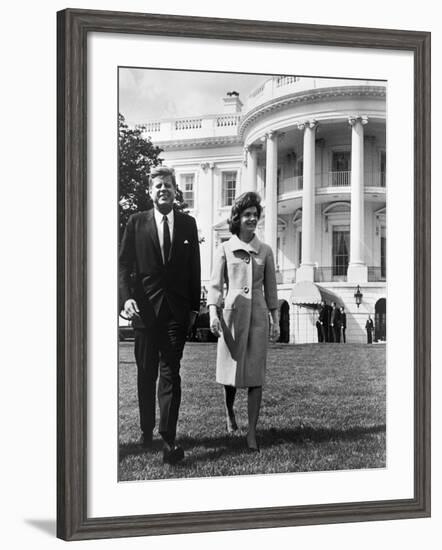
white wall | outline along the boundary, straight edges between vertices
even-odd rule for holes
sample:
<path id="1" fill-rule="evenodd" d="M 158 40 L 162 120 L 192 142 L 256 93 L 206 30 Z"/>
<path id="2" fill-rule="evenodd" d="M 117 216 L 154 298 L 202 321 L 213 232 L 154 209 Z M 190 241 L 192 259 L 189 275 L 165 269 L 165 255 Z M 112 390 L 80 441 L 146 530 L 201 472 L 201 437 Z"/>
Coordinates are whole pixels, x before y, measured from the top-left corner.
<path id="1" fill-rule="evenodd" d="M 4 3 L 2 11 L 2 74 L 1 101 L 3 121 L 1 137 L 3 200 L 2 224 L 3 248 L 2 274 L 6 279 L 2 284 L 2 316 L 1 457 L 2 547 L 10 550 L 24 548 L 47 550 L 67 547 L 54 537 L 55 505 L 55 306 L 55 153 L 56 147 L 55 118 L 56 65 L 55 12 L 68 6 L 101 9 L 290 21 L 294 22 L 427 30 L 432 31 L 433 97 L 434 134 L 433 139 L 433 182 L 442 181 L 438 153 L 442 148 L 440 127 L 442 86 L 442 26 L 437 2 L 423 0 L 418 3 L 404 0 L 399 10 L 396 3 L 374 0 L 360 11 L 353 0 L 344 0 L 289 3 L 283 0 L 262 3 L 231 0 L 211 3 L 201 0 L 164 0 L 160 3 L 136 0 L 61 1 L 38 3 L 26 1 Z M 441 295 L 436 286 L 434 293 L 433 410 L 433 519 L 428 519 L 206 534 L 77 543 L 70 543 L 69 548 L 169 548 L 215 549 L 252 547 L 256 549 L 281 548 L 338 549 L 439 548 L 442 534 L 441 447 L 442 428 L 441 369 L 442 359 L 438 336 L 442 330 L 439 312 L 442 306 Z M 432 200 L 434 207 L 434 281 L 440 277 L 442 224 L 438 206 L 442 201 L 441 185 L 434 185 Z"/>

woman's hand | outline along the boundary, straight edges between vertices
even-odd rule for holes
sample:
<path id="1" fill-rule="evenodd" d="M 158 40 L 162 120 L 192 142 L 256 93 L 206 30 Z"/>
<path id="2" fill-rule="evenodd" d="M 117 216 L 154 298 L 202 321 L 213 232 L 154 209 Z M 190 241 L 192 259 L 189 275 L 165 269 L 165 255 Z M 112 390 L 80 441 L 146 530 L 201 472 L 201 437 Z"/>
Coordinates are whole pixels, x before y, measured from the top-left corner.
<path id="1" fill-rule="evenodd" d="M 217 337 L 220 337 L 222 333 L 221 324 L 219 319 L 217 315 L 215 315 L 210 317 L 210 329 L 213 334 Z"/>
<path id="2" fill-rule="evenodd" d="M 279 339 L 280 333 L 279 324 L 273 323 L 270 326 L 270 341 L 274 343 Z"/>
<path id="3" fill-rule="evenodd" d="M 273 309 L 271 310 L 270 311 L 270 338 L 271 342 L 276 342 L 279 338 L 280 334 L 279 321 L 278 309 Z"/>

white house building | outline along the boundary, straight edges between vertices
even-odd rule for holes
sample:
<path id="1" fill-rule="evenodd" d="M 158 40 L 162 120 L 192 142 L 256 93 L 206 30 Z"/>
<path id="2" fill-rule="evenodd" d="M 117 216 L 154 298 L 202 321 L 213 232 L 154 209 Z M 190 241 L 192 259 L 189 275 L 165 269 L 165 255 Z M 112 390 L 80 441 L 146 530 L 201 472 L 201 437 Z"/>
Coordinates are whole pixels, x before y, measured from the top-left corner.
<path id="1" fill-rule="evenodd" d="M 196 218 L 201 236 L 202 280 L 207 288 L 215 249 L 221 241 L 230 237 L 226 221 L 234 198 L 246 190 L 256 190 L 262 195 L 264 210 L 259 226 L 259 236 L 273 247 L 277 268 L 278 292 L 280 299 L 283 339 L 295 343 L 317 342 L 317 307 L 322 298 L 344 306 L 347 316 L 347 342 L 366 342 L 365 324 L 369 313 L 375 322 L 375 340 L 386 340 L 386 86 L 380 82 L 275 76 L 267 79 L 242 102 L 236 92 L 230 92 L 223 100 L 223 113 L 211 115 L 150 121 L 137 125 L 164 151 L 161 156 L 166 164 L 173 167 L 191 214 Z"/>

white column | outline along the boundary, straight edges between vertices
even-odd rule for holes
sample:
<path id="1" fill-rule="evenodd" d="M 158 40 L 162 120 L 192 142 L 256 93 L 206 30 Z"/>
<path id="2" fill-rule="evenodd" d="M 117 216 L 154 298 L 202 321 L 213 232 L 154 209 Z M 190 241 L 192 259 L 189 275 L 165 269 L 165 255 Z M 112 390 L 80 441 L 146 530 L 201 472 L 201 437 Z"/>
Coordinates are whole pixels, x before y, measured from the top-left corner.
<path id="1" fill-rule="evenodd" d="M 210 170 L 210 232 L 210 242 L 209 246 L 210 254 L 210 261 L 209 266 L 210 274 L 212 273 L 214 252 L 215 250 L 215 237 L 213 229 L 215 222 L 214 218 L 215 206 L 214 177 L 215 163 L 209 162 L 208 166 Z"/>
<path id="2" fill-rule="evenodd" d="M 207 231 L 204 235 L 205 240 L 204 247 L 201 247 L 201 257 L 202 279 L 209 279 L 212 271 L 214 250 L 215 248 L 215 236 L 213 228 L 215 224 L 214 214 L 215 210 L 214 175 L 215 164 L 212 162 L 204 162 L 199 165 L 205 177 L 201 177 L 198 183 L 199 187 L 199 204 L 209 205 L 209 208 L 200 208 L 200 214 L 198 218 L 204 228 L 207 227 Z M 206 249 L 206 255 L 202 253 Z"/>
<path id="3" fill-rule="evenodd" d="M 266 136 L 266 178 L 265 201 L 265 227 L 264 231 L 265 237 L 265 242 L 271 246 L 276 260 L 277 252 L 277 168 L 278 140 L 276 132 L 269 132 Z"/>
<path id="4" fill-rule="evenodd" d="M 367 282 L 368 278 L 368 270 L 365 260 L 364 248 L 365 246 L 364 202 L 364 126 L 368 121 L 367 117 L 349 117 L 349 123 L 352 127 L 351 154 L 351 209 L 350 232 L 350 254 L 349 265 L 347 275 L 347 281 L 356 283 Z"/>
<path id="5" fill-rule="evenodd" d="M 314 261 L 315 227 L 315 141 L 317 121 L 314 120 L 298 125 L 299 129 L 304 131 L 303 155 L 303 184 L 302 207 L 302 251 L 301 264 L 296 273 L 296 281 L 314 281 L 314 269 L 315 265 Z"/>
<path id="6" fill-rule="evenodd" d="M 247 191 L 256 191 L 257 187 L 257 156 L 258 156 L 256 147 L 252 145 L 247 147 Z"/>

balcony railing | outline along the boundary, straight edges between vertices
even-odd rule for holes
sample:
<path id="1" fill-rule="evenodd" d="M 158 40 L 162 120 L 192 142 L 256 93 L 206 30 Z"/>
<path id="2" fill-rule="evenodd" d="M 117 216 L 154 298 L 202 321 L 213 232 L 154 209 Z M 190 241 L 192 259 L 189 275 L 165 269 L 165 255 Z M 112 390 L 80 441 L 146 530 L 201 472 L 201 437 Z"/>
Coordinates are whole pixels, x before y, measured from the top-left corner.
<path id="1" fill-rule="evenodd" d="M 276 76 L 275 79 L 276 87 L 280 87 L 289 85 L 299 81 L 299 77 L 293 76 Z"/>
<path id="2" fill-rule="evenodd" d="M 315 175 L 315 188 L 341 187 L 350 187 L 351 183 L 351 171 L 333 171 L 322 174 L 319 173 Z M 303 190 L 303 175 L 300 176 L 293 176 L 280 180 L 278 184 L 278 196 Z M 373 176 L 374 182 L 366 180 L 366 187 L 385 187 L 385 172 L 379 172 Z"/>
<path id="3" fill-rule="evenodd" d="M 135 128 L 143 131 L 148 133 L 159 132 L 161 129 L 161 124 L 158 120 L 154 122 L 150 122 L 143 124 L 137 124 L 136 123 Z"/>
<path id="4" fill-rule="evenodd" d="M 328 174 L 328 182 L 326 178 L 326 185 L 324 186 L 341 187 L 350 186 L 351 182 L 351 171 L 330 171 Z"/>
<path id="5" fill-rule="evenodd" d="M 295 76 L 275 76 L 268 79 L 247 96 L 243 110 L 243 114 L 246 114 L 255 108 L 267 102 L 291 93 L 304 92 L 321 89 L 322 88 L 355 86 L 357 87 L 366 86 L 373 87 L 373 82 L 371 81 L 333 79 L 325 78 L 306 78 Z"/>
<path id="6" fill-rule="evenodd" d="M 385 267 L 382 267 L 368 266 L 368 282 L 381 282 L 386 281 L 386 271 Z"/>
<path id="7" fill-rule="evenodd" d="M 240 115 L 221 115 L 216 118 L 216 126 L 219 127 L 224 127 L 228 126 L 230 127 L 239 125 L 238 124 L 240 119 Z"/>
<path id="8" fill-rule="evenodd" d="M 187 119 L 182 119 L 175 121 L 175 130 L 187 130 L 200 129 L 202 126 L 202 119 L 200 118 L 189 118 Z"/>
<path id="9" fill-rule="evenodd" d="M 223 114 L 209 115 L 202 117 L 187 117 L 176 119 L 167 119 L 159 121 L 149 121 L 135 126 L 140 129 L 148 135 L 152 137 L 154 141 L 165 141 L 181 139 L 192 139 L 233 136 L 237 137 L 238 126 L 241 117 L 240 114 Z"/>

